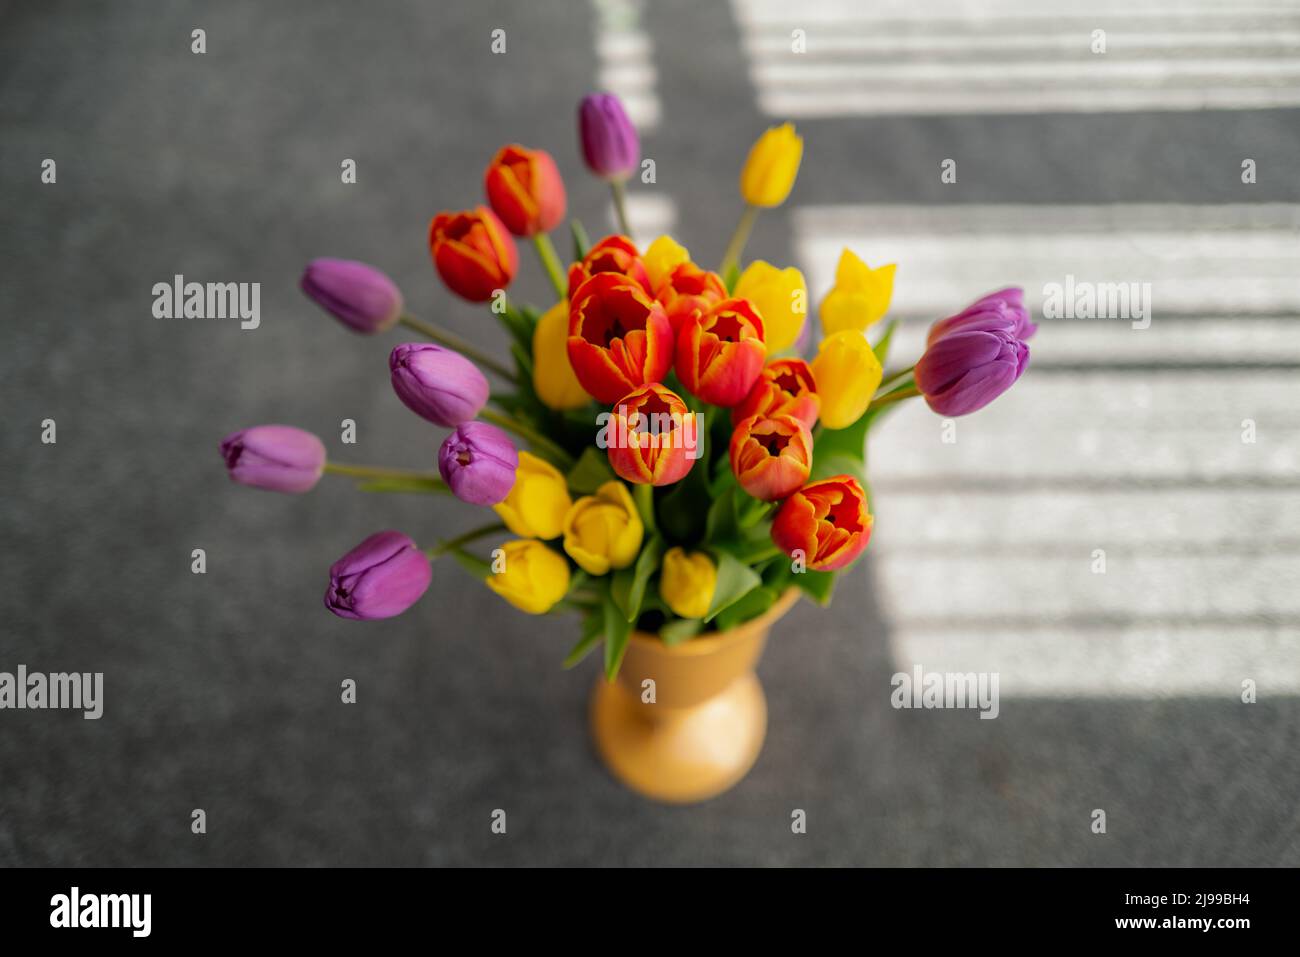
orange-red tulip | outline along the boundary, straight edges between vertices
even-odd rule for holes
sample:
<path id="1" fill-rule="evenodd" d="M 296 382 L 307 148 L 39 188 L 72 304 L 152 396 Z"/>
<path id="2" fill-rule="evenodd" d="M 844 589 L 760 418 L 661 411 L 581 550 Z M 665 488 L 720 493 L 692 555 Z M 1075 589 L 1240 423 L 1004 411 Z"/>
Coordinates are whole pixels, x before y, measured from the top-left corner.
<path id="1" fill-rule="evenodd" d="M 676 266 L 660 284 L 656 292 L 656 297 L 663 304 L 674 333 L 680 329 L 684 321 L 696 312 L 705 312 L 727 297 L 726 288 L 720 276 L 714 272 L 703 270 L 691 262 L 685 262 Z"/>
<path id="2" fill-rule="evenodd" d="M 858 481 L 850 476 L 839 475 L 804 486 L 790 496 L 779 508 L 774 518 L 771 533 L 774 543 L 787 555 L 804 561 L 808 570 L 833 571 L 845 567 L 858 557 L 868 544 L 874 520 L 868 509 L 866 495 Z"/>
<path id="3" fill-rule="evenodd" d="M 566 209 L 565 188 L 554 160 L 546 151 L 525 148 L 515 143 L 501 148 L 485 170 L 485 189 L 490 205 L 510 232 L 518 236 L 528 236 L 551 230 L 563 220 Z"/>
<path id="4" fill-rule="evenodd" d="M 581 386 L 601 403 L 611 404 L 645 384 L 660 381 L 670 368 L 673 357 L 673 335 L 662 306 L 645 292 L 639 284 L 620 274 L 602 271 L 581 284 L 571 302 L 567 346 L 570 363 Z"/>
<path id="5" fill-rule="evenodd" d="M 653 293 L 646 269 L 637 247 L 629 238 L 619 235 L 610 235 L 591 246 L 583 260 L 571 264 L 568 276 L 570 301 L 574 298 L 579 287 L 589 278 L 600 273 L 613 273 L 634 280 L 649 296 Z"/>
<path id="6" fill-rule="evenodd" d="M 808 479 L 813 457 L 813 440 L 807 425 L 791 415 L 768 416 L 752 416 L 744 420 L 734 429 L 729 450 L 731 468 L 741 487 L 754 498 L 770 502 L 785 498 L 800 488 Z"/>
<path id="7" fill-rule="evenodd" d="M 766 350 L 762 319 L 747 299 L 723 299 L 706 312 L 693 314 L 684 321 L 677 336 L 675 363 L 676 373 L 686 388 L 704 402 L 725 407 L 735 406 L 747 396 L 762 370 Z"/>
<path id="8" fill-rule="evenodd" d="M 622 479 L 637 484 L 665 485 L 675 483 L 686 476 L 698 456 L 699 422 L 680 397 L 660 384 L 652 383 L 642 387 L 618 401 L 614 407 L 605 433 L 610 465 Z"/>
<path id="9" fill-rule="evenodd" d="M 785 358 L 772 361 L 764 368 L 745 399 L 731 411 L 732 426 L 753 415 L 791 415 L 799 419 L 810 429 L 816 424 L 819 415 L 820 401 L 816 391 L 816 383 L 808 363 L 799 358 Z"/>
<path id="10" fill-rule="evenodd" d="M 481 206 L 471 211 L 438 213 L 430 223 L 429 245 L 435 267 L 446 285 L 455 293 L 472 302 L 483 302 L 491 299 L 495 290 L 507 288 L 518 268 L 518 253 L 513 239 L 500 220 L 491 210 Z"/>

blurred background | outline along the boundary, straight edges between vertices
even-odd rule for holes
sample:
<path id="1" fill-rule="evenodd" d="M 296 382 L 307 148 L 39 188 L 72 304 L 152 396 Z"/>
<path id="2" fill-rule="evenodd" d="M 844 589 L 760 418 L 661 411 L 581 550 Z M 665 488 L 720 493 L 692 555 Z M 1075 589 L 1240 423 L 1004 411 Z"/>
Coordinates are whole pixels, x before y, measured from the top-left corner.
<path id="1" fill-rule="evenodd" d="M 535 3 L 126 3 L 0 3 L 0 336 L 4 476 L 0 670 L 104 671 L 104 718 L 86 722 L 76 712 L 0 711 L 0 863 L 8 865 L 476 865 L 480 864 L 1269 865 L 1300 864 L 1300 378 L 1300 3 L 1065 3 L 548 0 Z M 1114 319 L 1042 319 L 1026 377 L 995 405 L 957 423 L 954 443 L 920 404 L 887 418 L 870 445 L 878 517 L 872 545 L 826 612 L 802 603 L 775 632 L 760 669 L 771 709 L 768 743 L 751 775 L 729 794 L 690 809 L 650 806 L 609 779 L 590 749 L 584 715 L 596 663 L 561 670 L 577 621 L 521 616 L 449 563 L 406 617 L 366 624 L 337 620 L 320 607 L 329 563 L 373 530 L 394 527 L 426 542 L 479 524 L 474 510 L 422 496 L 364 496 L 336 478 L 304 497 L 277 496 L 231 485 L 215 449 L 227 431 L 265 421 L 317 431 L 340 459 L 428 469 L 439 439 L 391 394 L 385 362 L 395 337 L 356 338 L 317 311 L 295 287 L 304 262 L 322 254 L 371 261 L 399 281 L 412 308 L 486 347 L 506 347 L 491 317 L 441 289 L 424 245 L 431 214 L 480 202 L 482 167 L 511 140 L 552 151 L 567 180 L 571 210 L 597 236 L 611 226 L 605 189 L 581 169 L 573 120 L 577 99 L 596 88 L 620 93 L 640 127 L 658 182 L 633 185 L 630 212 L 641 240 L 671 228 L 703 263 L 718 259 L 738 213 L 736 176 L 751 141 L 769 124 L 793 119 L 807 146 L 790 202 L 759 220 L 748 255 L 801 266 L 819 298 L 845 244 L 874 264 L 897 262 L 898 357 L 917 354 L 928 323 L 998 286 L 1021 283 L 1036 311 L 1046 282 L 1149 282 L 1151 327 Z M 1001 715 L 892 709 L 889 677 L 914 667 L 1000 673 Z M 262 325 L 153 319 L 151 286 L 181 273 L 190 281 L 261 282 Z M 520 292 L 543 303 L 542 273 L 525 254 Z M 338 444 L 342 419 L 357 420 L 358 445 Z M 207 575 L 191 574 L 191 549 L 207 550 Z M 44 418 L 57 420 L 57 445 L 39 442 Z M 357 681 L 357 704 L 339 703 L 343 679 Z M 493 810 L 508 811 L 507 835 L 490 833 Z M 192 809 L 206 810 L 207 834 L 190 833 Z M 807 812 L 807 834 L 790 833 L 793 809 Z M 340 183 L 342 160 L 356 160 L 357 183 Z M 41 183 L 43 159 L 57 160 L 57 183 Z M 1093 809 L 1106 810 L 1107 834 L 1091 833 Z M 191 53 L 191 31 L 202 28 L 208 52 Z M 489 52 L 494 29 L 505 30 L 506 53 Z"/>

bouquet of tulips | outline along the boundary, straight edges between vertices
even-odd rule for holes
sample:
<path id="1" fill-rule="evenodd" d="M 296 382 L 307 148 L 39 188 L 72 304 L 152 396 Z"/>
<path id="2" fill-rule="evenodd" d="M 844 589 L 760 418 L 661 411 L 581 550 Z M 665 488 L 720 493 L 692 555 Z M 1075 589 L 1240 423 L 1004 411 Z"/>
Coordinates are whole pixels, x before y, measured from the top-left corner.
<path id="1" fill-rule="evenodd" d="M 465 502 L 494 510 L 493 522 L 424 548 L 400 531 L 376 532 L 332 565 L 324 603 L 336 616 L 382 619 L 404 612 L 428 589 L 433 558 L 451 556 L 509 603 L 530 615 L 568 609 L 583 615 L 581 636 L 565 662 L 571 666 L 603 642 L 606 674 L 613 679 L 634 627 L 674 644 L 760 616 L 793 586 L 825 604 L 836 576 L 865 550 L 874 525 L 865 477 L 865 435 L 881 414 L 902 400 L 921 395 L 937 414 L 955 417 L 981 408 L 1013 384 L 1025 368 L 1032 325 L 1018 288 L 992 293 L 931 327 L 924 354 L 915 365 L 885 372 L 894 323 L 872 341 L 866 330 L 886 315 L 892 292 L 894 265 L 873 269 L 845 249 L 832 288 L 819 304 L 822 337 L 810 361 L 802 357 L 808 294 L 801 271 L 755 261 L 741 268 L 745 240 L 759 211 L 782 204 L 793 186 L 804 146 L 790 124 L 768 129 L 752 147 L 739 178 L 745 212 L 716 272 L 700 266 L 672 237 L 660 236 L 642 251 L 629 237 L 623 189 L 640 162 L 639 138 L 616 96 L 597 93 L 579 107 L 579 138 L 585 164 L 610 184 L 621 232 L 590 244 L 580 223 L 572 222 L 573 258 L 565 269 L 548 235 L 566 217 L 566 190 L 551 155 L 513 144 L 498 151 L 484 174 L 488 206 L 435 215 L 428 234 L 433 264 L 447 288 L 467 301 L 486 303 L 510 335 L 512 363 L 506 365 L 442 329 L 405 313 L 401 292 L 385 274 L 363 263 L 322 258 L 309 264 L 300 283 L 305 294 L 357 333 L 375 334 L 400 324 L 420 334 L 421 341 L 396 345 L 389 362 L 393 390 L 411 411 L 449 432 L 440 444 L 437 475 L 327 462 L 323 443 L 311 433 L 278 424 L 255 427 L 229 435 L 220 446 L 231 478 L 243 484 L 285 492 L 306 492 L 327 472 L 354 477 L 368 490 L 450 493 Z M 519 264 L 514 236 L 531 238 L 557 300 L 542 312 L 506 296 Z M 513 535 L 483 556 L 481 538 Z"/>

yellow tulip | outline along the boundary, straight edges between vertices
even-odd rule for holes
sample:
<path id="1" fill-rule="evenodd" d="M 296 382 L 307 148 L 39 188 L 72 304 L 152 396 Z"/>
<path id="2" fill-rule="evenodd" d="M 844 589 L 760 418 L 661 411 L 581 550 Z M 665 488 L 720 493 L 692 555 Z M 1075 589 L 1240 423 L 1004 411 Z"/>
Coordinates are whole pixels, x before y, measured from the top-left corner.
<path id="1" fill-rule="evenodd" d="M 680 547 L 672 547 L 664 556 L 661 569 L 660 594 L 670 609 L 681 618 L 701 618 L 707 614 L 712 602 L 717 580 L 717 569 L 711 558 L 703 552 L 687 552 Z"/>
<path id="2" fill-rule="evenodd" d="M 503 553 L 498 559 L 501 569 L 487 578 L 487 586 L 523 612 L 536 615 L 545 614 L 566 595 L 570 582 L 570 568 L 564 557 L 538 540 L 524 539 L 506 542 L 501 547 Z"/>
<path id="3" fill-rule="evenodd" d="M 582 497 L 570 508 L 563 522 L 564 549 L 577 564 L 592 575 L 603 575 L 610 570 L 628 567 L 636 558 L 643 542 L 644 526 L 626 485 L 618 481 L 610 481 L 599 487 L 595 495 Z"/>
<path id="4" fill-rule="evenodd" d="M 663 280 L 667 278 L 677 266 L 690 261 L 689 251 L 667 235 L 661 235 L 650 244 L 642 258 L 653 290 L 657 290 Z"/>
<path id="5" fill-rule="evenodd" d="M 569 361 L 567 350 L 569 307 L 567 300 L 562 300 L 540 317 L 533 333 L 534 388 L 540 400 L 550 409 L 562 411 L 580 408 L 592 399 L 580 384 Z"/>
<path id="6" fill-rule="evenodd" d="M 526 451 L 519 451 L 514 484 L 505 500 L 493 507 L 510 531 L 519 536 L 547 540 L 555 538 L 562 533 L 564 518 L 572 504 L 564 475 L 549 463 Z"/>
<path id="7" fill-rule="evenodd" d="M 751 149 L 740 176 L 740 192 L 746 203 L 754 207 L 773 208 L 783 203 L 792 189 L 802 157 L 803 141 L 796 133 L 793 124 L 787 123 L 780 126 L 770 128 L 761 135 Z"/>
<path id="8" fill-rule="evenodd" d="M 822 341 L 817 355 L 810 365 L 820 401 L 820 423 L 828 429 L 843 429 L 857 421 L 866 409 L 882 380 L 883 370 L 864 333 L 853 330 L 846 330 L 830 336 Z"/>
<path id="9" fill-rule="evenodd" d="M 796 268 L 779 269 L 761 260 L 754 260 L 741 275 L 734 290 L 733 296 L 750 300 L 759 312 L 765 327 L 767 353 L 770 357 L 787 349 L 795 343 L 803 327 L 807 311 L 807 288 L 803 274 Z"/>
<path id="10" fill-rule="evenodd" d="M 892 297 L 895 269 L 894 263 L 873 270 L 855 254 L 846 248 L 842 253 L 837 267 L 835 284 L 821 304 L 820 315 L 823 331 L 828 336 L 846 330 L 862 331 L 885 315 Z"/>

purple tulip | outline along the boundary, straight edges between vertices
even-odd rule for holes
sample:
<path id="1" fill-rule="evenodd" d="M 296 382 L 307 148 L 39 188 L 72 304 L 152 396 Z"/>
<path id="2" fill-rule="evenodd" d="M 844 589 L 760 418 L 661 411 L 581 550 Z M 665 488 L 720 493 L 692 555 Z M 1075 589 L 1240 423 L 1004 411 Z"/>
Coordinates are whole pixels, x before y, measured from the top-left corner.
<path id="1" fill-rule="evenodd" d="M 638 134 L 618 97 L 614 94 L 596 93 L 584 97 L 579 106 L 579 127 L 581 146 L 585 163 L 598 177 L 614 180 L 624 179 L 634 172 L 640 160 L 640 146 Z"/>
<path id="2" fill-rule="evenodd" d="M 390 355 L 391 380 L 394 390 L 403 403 L 418 415 L 441 426 L 454 427 L 475 418 L 489 397 L 489 383 L 475 365 L 457 352 L 432 343 L 410 343 L 397 346 Z"/>
<path id="3" fill-rule="evenodd" d="M 961 416 L 983 408 L 1013 385 L 1024 371 L 1030 351 L 1023 339 L 1037 330 L 1023 305 L 1021 289 L 1008 289 L 982 298 L 958 314 L 934 323 L 927 340 L 927 349 L 915 368 L 915 382 L 932 410 L 943 416 Z"/>
<path id="4" fill-rule="evenodd" d="M 474 504 L 489 506 L 502 502 L 512 489 L 518 464 L 518 453 L 504 431 L 492 425 L 476 421 L 471 421 L 461 425 L 448 435 L 438 452 L 439 472 L 458 499 Z"/>
<path id="5" fill-rule="evenodd" d="M 402 613 L 421 597 L 430 584 L 432 572 L 429 559 L 408 536 L 392 530 L 374 533 L 330 566 L 330 583 L 324 597 L 325 606 L 336 615 L 348 619 L 372 620 L 392 617 Z"/>
<path id="6" fill-rule="evenodd" d="M 300 287 L 307 296 L 354 331 L 369 334 L 386 330 L 397 322 L 403 312 L 404 304 L 402 294 L 394 282 L 378 269 L 361 262 L 329 258 L 318 258 L 309 263 L 300 279 Z"/>
<path id="7" fill-rule="evenodd" d="M 232 480 L 248 486 L 287 493 L 301 493 L 311 490 L 321 477 L 326 459 L 326 450 L 321 440 L 311 433 L 293 427 L 281 425 L 262 425 L 232 433 L 221 441 L 220 451 Z"/>

